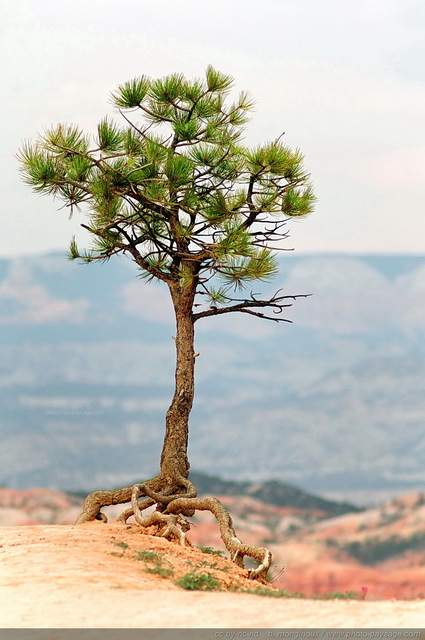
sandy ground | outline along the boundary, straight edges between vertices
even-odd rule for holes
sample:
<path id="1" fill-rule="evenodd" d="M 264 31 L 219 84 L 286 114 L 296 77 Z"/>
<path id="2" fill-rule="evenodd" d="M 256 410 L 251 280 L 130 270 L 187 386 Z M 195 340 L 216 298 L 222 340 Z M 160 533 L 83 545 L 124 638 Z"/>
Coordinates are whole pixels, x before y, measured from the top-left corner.
<path id="1" fill-rule="evenodd" d="M 378 628 L 425 628 L 425 601 L 329 601 L 273 598 L 231 591 L 236 588 L 253 588 L 253 583 L 245 578 L 245 572 L 217 556 L 204 553 L 197 549 L 184 548 L 160 538 L 141 534 L 137 525 L 105 524 L 98 522 L 79 526 L 60 526 L 44 525 L 0 528 L 0 628 L 199 628 L 203 629 Z M 187 591 L 176 585 L 174 580 L 191 571 L 206 573 L 221 581 L 222 591 Z"/>

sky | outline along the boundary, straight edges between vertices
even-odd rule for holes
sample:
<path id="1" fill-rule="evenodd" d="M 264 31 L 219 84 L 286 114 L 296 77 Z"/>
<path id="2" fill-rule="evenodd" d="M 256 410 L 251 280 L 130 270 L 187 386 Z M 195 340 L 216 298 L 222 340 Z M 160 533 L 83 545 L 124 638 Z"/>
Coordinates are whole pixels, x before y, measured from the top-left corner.
<path id="1" fill-rule="evenodd" d="M 175 72 L 199 78 L 209 64 L 234 77 L 236 91 L 248 90 L 257 103 L 246 131 L 246 143 L 254 145 L 276 138 L 284 131 L 286 144 L 302 149 L 318 200 L 315 212 L 306 219 L 290 222 L 291 236 L 286 245 L 299 253 L 424 254 L 425 234 L 424 195 L 425 179 L 425 4 L 418 0 L 262 0 L 213 0 L 156 0 L 150 3 L 139 0 L 2 0 L 0 7 L 0 71 L 2 80 L 1 155 L 0 189 L 2 194 L 0 258 L 66 250 L 73 234 L 83 247 L 87 239 L 80 225 L 85 219 L 76 215 L 71 221 L 59 202 L 34 194 L 21 180 L 15 155 L 22 143 L 58 122 L 77 123 L 87 131 L 94 131 L 99 120 L 114 113 L 108 97 L 118 84 L 142 74 L 156 78 Z"/>

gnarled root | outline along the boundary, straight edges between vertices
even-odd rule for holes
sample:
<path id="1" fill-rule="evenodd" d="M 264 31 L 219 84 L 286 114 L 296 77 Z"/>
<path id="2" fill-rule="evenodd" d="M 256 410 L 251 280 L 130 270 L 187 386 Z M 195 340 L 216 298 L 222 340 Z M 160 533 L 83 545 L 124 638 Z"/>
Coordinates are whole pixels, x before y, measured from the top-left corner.
<path id="1" fill-rule="evenodd" d="M 218 499 L 211 497 L 198 498 L 192 497 L 167 496 L 163 503 L 167 505 L 164 512 L 156 511 L 144 518 L 141 512 L 149 503 L 145 500 L 139 505 L 138 500 L 141 493 L 148 491 L 142 483 L 141 485 L 134 485 L 132 495 L 132 509 L 128 511 L 130 516 L 134 514 L 136 521 L 144 528 L 157 525 L 161 531 L 160 535 L 169 539 L 177 539 L 183 546 L 189 543 L 184 533 L 190 529 L 190 523 L 183 518 L 181 514 L 188 516 L 193 515 L 196 510 L 203 510 L 210 511 L 216 519 L 219 525 L 221 537 L 230 555 L 231 560 L 240 567 L 244 569 L 244 556 L 252 557 L 259 562 L 258 568 L 248 570 L 248 577 L 254 579 L 265 579 L 271 565 L 272 555 L 268 549 L 242 543 L 235 533 L 230 515 Z"/>
<path id="2" fill-rule="evenodd" d="M 146 528 L 156 524 L 161 532 L 161 536 L 168 539 L 175 538 L 179 541 L 182 546 L 188 545 L 191 546 L 189 541 L 186 539 L 185 532 L 190 529 L 190 524 L 179 514 L 165 514 L 158 511 L 155 511 L 146 517 L 143 517 L 141 511 L 141 505 L 138 504 L 138 498 L 144 486 L 135 484 L 133 488 L 132 495 L 132 509 L 136 522 L 141 526 Z"/>
<path id="3" fill-rule="evenodd" d="M 118 490 L 102 491 L 98 491 L 90 493 L 85 500 L 82 512 L 77 519 L 76 524 L 80 524 L 98 519 L 107 522 L 107 517 L 99 511 L 102 507 L 107 506 L 125 503 L 130 501 L 132 493 L 132 485 Z"/>
<path id="4" fill-rule="evenodd" d="M 178 475 L 172 483 L 163 478 L 161 473 L 155 477 L 139 485 L 140 487 L 140 493 L 149 497 L 143 503 L 142 510 L 156 503 L 164 505 L 178 497 L 196 497 L 197 493 L 193 484 L 188 480 L 182 476 Z M 102 507 L 127 503 L 131 501 L 134 485 L 115 490 L 96 491 L 89 494 L 85 500 L 82 512 L 77 519 L 76 524 L 80 524 L 98 519 L 107 522 L 107 517 L 100 511 Z M 133 514 L 133 508 L 129 508 L 122 513 L 118 519 L 124 522 Z"/>
<path id="5" fill-rule="evenodd" d="M 152 527 L 156 528 L 156 534 L 171 540 L 177 540 L 183 545 L 191 545 L 185 534 L 190 528 L 190 523 L 184 518 L 193 516 L 196 510 L 211 511 L 219 525 L 221 537 L 234 563 L 243 568 L 245 555 L 259 561 L 257 569 L 248 569 L 248 577 L 254 579 L 265 579 L 272 562 L 271 552 L 266 548 L 242 543 L 235 533 L 230 515 L 218 499 L 211 497 L 198 498 L 194 485 L 188 480 L 180 476 L 171 484 L 165 484 L 161 474 L 151 480 L 115 491 L 100 491 L 92 493 L 86 498 L 83 511 L 77 520 L 77 524 L 96 519 L 106 520 L 106 516 L 100 512 L 101 507 L 113 504 L 131 502 L 132 506 L 124 511 L 117 519 L 124 522 L 133 514 L 137 523 L 144 528 Z M 147 516 L 142 516 L 142 511 L 155 504 L 157 505 L 156 510 Z M 141 496 L 145 497 L 139 502 Z"/>
<path id="6" fill-rule="evenodd" d="M 259 566 L 255 569 L 248 570 L 248 577 L 254 579 L 265 579 L 268 571 L 271 565 L 272 555 L 268 549 L 242 543 L 235 533 L 230 515 L 218 499 L 211 497 L 203 498 L 178 498 L 171 502 L 164 513 L 178 513 L 187 512 L 187 510 L 206 510 L 211 512 L 217 520 L 219 525 L 221 537 L 226 547 L 230 554 L 231 560 L 240 567 L 244 567 L 243 560 L 245 556 L 251 557 L 259 561 Z"/>

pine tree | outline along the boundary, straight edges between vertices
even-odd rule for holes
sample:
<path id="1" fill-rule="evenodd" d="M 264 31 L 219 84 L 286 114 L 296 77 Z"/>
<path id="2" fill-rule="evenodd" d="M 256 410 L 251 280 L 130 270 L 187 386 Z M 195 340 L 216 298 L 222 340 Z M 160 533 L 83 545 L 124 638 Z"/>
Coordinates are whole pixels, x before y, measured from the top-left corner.
<path id="1" fill-rule="evenodd" d="M 125 521 L 132 513 L 142 527 L 157 525 L 159 535 L 178 539 L 184 544 L 189 518 L 198 508 L 212 511 L 219 522 L 221 534 L 233 560 L 243 567 L 243 556 L 256 558 L 260 565 L 249 573 L 251 577 L 264 576 L 272 560 L 269 550 L 242 544 L 235 534 L 229 514 L 215 498 L 199 498 L 190 479 L 187 453 L 189 417 L 194 399 L 195 358 L 194 325 L 203 318 L 230 313 L 243 313 L 279 322 L 285 320 L 281 314 L 297 296 L 282 295 L 280 290 L 267 300 L 246 291 L 251 283 L 271 280 L 278 272 L 277 252 L 288 235 L 286 228 L 288 218 L 311 213 L 315 200 L 301 152 L 284 146 L 282 137 L 250 149 L 242 143 L 243 129 L 254 103 L 246 92 L 229 101 L 234 79 L 209 66 L 203 79 L 189 80 L 179 73 L 155 80 L 142 76 L 120 85 L 110 97 L 124 123 L 106 117 L 99 123 L 94 140 L 77 126 L 60 124 L 43 133 L 34 143 L 24 144 L 18 155 L 24 179 L 36 192 L 63 199 L 71 214 L 84 208 L 88 214 L 88 224 L 81 224 L 92 236 L 92 246 L 81 252 L 73 238 L 68 257 L 86 262 L 109 260 L 115 254 L 125 254 L 133 260 L 146 280 L 160 280 L 168 286 L 176 319 L 176 347 L 175 392 L 165 418 L 165 435 L 158 475 L 139 484 L 118 490 L 94 492 L 88 496 L 78 523 L 105 517 L 100 510 L 103 506 L 133 501 L 120 518 Z M 157 509 L 149 516 L 143 516 L 142 510 L 155 504 Z"/>

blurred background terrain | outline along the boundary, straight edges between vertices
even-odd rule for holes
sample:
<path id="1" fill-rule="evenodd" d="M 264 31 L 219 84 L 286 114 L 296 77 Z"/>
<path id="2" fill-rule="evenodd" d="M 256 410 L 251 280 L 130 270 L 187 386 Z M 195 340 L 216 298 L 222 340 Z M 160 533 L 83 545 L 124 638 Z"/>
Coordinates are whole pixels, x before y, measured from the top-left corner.
<path id="1" fill-rule="evenodd" d="M 255 482 L 274 479 L 329 498 L 365 506 L 424 488 L 425 420 L 425 257 L 410 256 L 297 255 L 282 253 L 281 273 L 269 290 L 281 288 L 286 295 L 309 293 L 312 297 L 297 300 L 286 314 L 293 324 L 278 324 L 242 316 L 208 318 L 197 323 L 197 381 L 195 405 L 192 415 L 189 452 L 192 469 L 232 480 Z M 150 476 L 157 471 L 164 430 L 164 417 L 172 394 L 174 367 L 173 319 L 166 289 L 140 281 L 131 262 L 117 259 L 103 265 L 68 263 L 64 254 L 0 259 L 0 291 L 2 359 L 0 369 L 1 422 L 0 431 L 0 485 L 20 488 L 39 486 L 65 491 L 88 490 L 124 485 Z"/>

